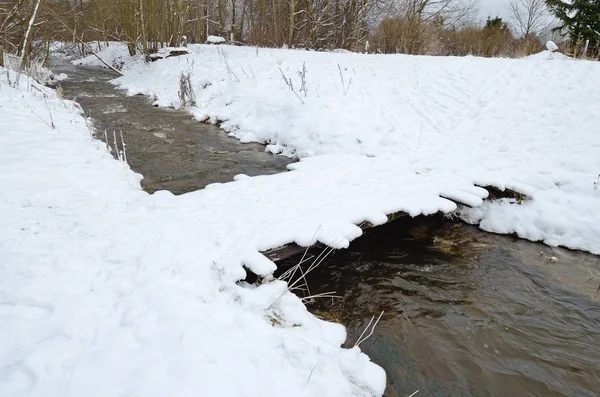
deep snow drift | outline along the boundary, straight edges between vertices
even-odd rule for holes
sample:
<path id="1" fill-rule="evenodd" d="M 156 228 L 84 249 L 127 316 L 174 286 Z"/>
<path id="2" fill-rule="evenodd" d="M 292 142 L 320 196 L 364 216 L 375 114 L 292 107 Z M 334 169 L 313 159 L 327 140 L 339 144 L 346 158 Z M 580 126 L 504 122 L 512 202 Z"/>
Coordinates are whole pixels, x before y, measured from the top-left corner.
<path id="1" fill-rule="evenodd" d="M 103 143 L 93 140 L 76 103 L 59 100 L 54 92 L 12 72 L 8 74 L 0 67 L 0 186 L 0 393 L 3 397 L 160 396 L 380 396 L 385 386 L 385 373 L 357 349 L 340 349 L 346 337 L 344 327 L 319 320 L 308 313 L 300 299 L 287 291 L 285 282 L 273 281 L 257 287 L 235 283 L 246 275 L 242 262 L 259 274 L 269 274 L 275 266 L 257 252 L 257 248 L 273 248 L 283 241 L 296 239 L 308 242 L 314 237 L 342 246 L 361 233 L 351 222 L 360 219 L 359 213 L 344 202 L 343 186 L 330 191 L 314 186 L 301 194 L 321 167 L 318 160 L 298 165 L 299 170 L 271 177 L 248 178 L 178 197 L 163 191 L 150 196 L 140 189 L 140 176 L 108 154 Z M 323 205 L 310 216 L 292 210 L 312 193 Z M 372 210 L 371 217 L 382 220 L 382 213 Z M 382 181 L 366 189 L 384 189 Z M 433 191 L 428 204 L 436 203 Z"/>
<path id="2" fill-rule="evenodd" d="M 267 142 L 269 150 L 302 158 L 336 153 L 374 157 L 379 175 L 365 170 L 366 178 L 382 178 L 394 183 L 409 175 L 460 177 L 477 184 L 516 188 L 532 198 L 518 206 L 508 199 L 487 204 L 475 210 L 463 210 L 457 213 L 469 222 L 478 223 L 485 230 L 501 233 L 515 233 L 524 238 L 600 254 L 600 124 L 597 119 L 600 97 L 596 84 L 600 77 L 600 63 L 569 60 L 563 54 L 545 52 L 524 60 L 349 54 L 201 45 L 189 47 L 193 54 L 149 64 L 134 59 L 125 65 L 125 76 L 115 82 L 132 93 L 143 93 L 155 97 L 157 105 L 181 107 L 178 93 L 180 73 L 190 73 L 197 103 L 189 110 L 200 120 L 221 121 L 224 129 L 243 141 Z M 124 47 L 116 44 L 105 50 L 103 57 L 125 59 Z M 341 173 L 352 168 L 360 158 L 347 157 L 336 164 Z M 93 57 L 79 62 L 85 64 L 97 64 Z M 548 62 L 549 57 L 563 62 Z"/>

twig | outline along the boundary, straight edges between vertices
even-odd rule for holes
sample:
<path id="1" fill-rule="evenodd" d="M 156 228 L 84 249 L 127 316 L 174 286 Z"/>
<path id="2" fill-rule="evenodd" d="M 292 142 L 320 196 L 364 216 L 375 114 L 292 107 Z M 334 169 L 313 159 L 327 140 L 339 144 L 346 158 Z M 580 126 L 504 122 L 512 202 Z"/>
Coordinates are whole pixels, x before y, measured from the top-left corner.
<path id="1" fill-rule="evenodd" d="M 303 275 L 304 280 L 306 276 L 307 275 L 321 264 L 335 249 L 336 248 L 330 247 L 325 248 L 322 252 L 315 260 Z M 300 278 L 293 283 L 289 286 L 290 291 L 293 290 L 296 285 L 301 279 Z"/>
<path id="2" fill-rule="evenodd" d="M 270 308 L 284 296 L 287 292 L 291 292 L 302 288 L 302 286 L 306 285 L 306 282 L 297 286 L 298 282 L 302 280 L 306 280 L 305 276 L 321 264 L 324 259 L 334 250 L 334 248 L 328 247 L 322 251 L 312 264 L 307 271 L 303 273 L 303 277 L 299 278 L 291 284 L 288 283 L 288 289 L 283 292 L 278 298 L 273 301 L 269 307 Z"/>
<path id="3" fill-rule="evenodd" d="M 342 89 L 345 97 L 347 94 L 352 81 L 352 79 L 351 77 L 347 86 L 345 85 L 343 73 L 340 65 L 338 63 L 338 67 L 340 75 L 342 85 Z"/>
<path id="4" fill-rule="evenodd" d="M 302 264 L 314 258 L 314 255 L 311 255 L 311 256 L 301 260 L 299 263 L 286 271 L 279 277 L 279 280 L 282 280 L 291 279 L 297 270 L 297 267 Z M 307 247 L 307 251 L 309 248 L 311 247 Z"/>
<path id="5" fill-rule="evenodd" d="M 281 275 L 280 280 L 283 280 L 289 275 L 289 280 L 291 280 L 299 268 L 301 269 L 301 265 L 307 260 L 308 260 L 315 256 L 311 256 L 311 258 L 305 260 L 307 254 L 310 247 L 311 246 L 307 246 L 298 264 L 291 269 L 285 272 Z M 312 237 L 312 240 L 315 240 L 317 235 L 322 228 L 320 225 L 315 232 Z M 290 274 L 287 273 L 291 270 L 293 270 L 294 271 Z M 302 277 L 306 277 L 303 271 L 302 273 Z M 306 283 L 306 278 L 305 281 Z"/>
<path id="6" fill-rule="evenodd" d="M 94 133 L 93 124 L 92 119 L 93 121 L 92 111 L 90 110 L 88 111 L 88 115 L 85 119 L 86 125 L 90 134 L 91 137 L 94 138 Z"/>
<path id="7" fill-rule="evenodd" d="M 303 278 L 306 284 L 306 276 L 313 270 L 317 267 L 336 249 L 328 245 L 321 253 L 320 253 L 309 267 L 306 272 L 303 272 L 302 277 L 296 280 L 296 281 L 289 285 L 289 290 L 291 291 L 299 288 L 295 285 Z M 299 264 L 294 267 L 294 271 L 289 279 L 291 280 L 297 269 L 304 262 L 304 258 L 310 247 L 307 247 L 303 256 Z M 322 229 L 320 225 L 313 236 L 313 241 L 315 238 L 317 233 Z M 360 227 L 366 222 L 363 222 L 357 226 Z M 343 237 L 347 239 L 347 236 Z M 301 287 L 304 284 L 300 284 Z M 341 242 L 342 238 L 339 239 Z"/>
<path id="8" fill-rule="evenodd" d="M 51 111 L 47 102 L 46 97 L 47 96 L 43 95 L 43 98 L 46 105 L 46 107 L 48 111 L 51 122 L 51 125 L 52 129 L 56 129 L 53 119 L 53 117 Z"/>
<path id="9" fill-rule="evenodd" d="M 113 131 L 114 145 L 116 153 L 117 158 L 118 160 L 122 160 L 120 152 L 118 148 L 117 140 L 116 135 L 116 131 Z"/>
<path id="10" fill-rule="evenodd" d="M 34 114 L 45 124 L 49 127 L 53 128 L 54 130 L 54 125 L 52 124 L 48 124 L 48 122 L 43 119 L 25 100 L 26 99 L 22 99 L 23 101 L 26 105 L 31 111 Z"/>
<path id="11" fill-rule="evenodd" d="M 273 301 L 269 307 L 270 308 L 284 296 L 287 292 L 291 292 L 295 290 L 306 290 L 302 287 L 305 286 L 308 291 L 308 284 L 306 280 L 306 276 L 320 265 L 335 249 L 334 247 L 328 246 L 317 256 L 309 267 L 305 273 L 301 267 L 302 264 L 312 258 L 305 259 L 306 256 L 310 247 L 307 247 L 299 263 L 292 268 L 282 274 L 279 278 L 279 280 L 289 280 L 288 285 L 288 289 L 283 292 L 278 298 Z M 315 297 L 339 297 L 330 294 L 336 293 L 334 292 L 319 294 L 313 296 Z M 299 268 L 301 272 L 301 277 L 291 283 L 293 277 Z M 319 226 L 313 236 L 313 240 L 314 240 L 319 231 L 323 229 Z M 339 242 L 348 237 L 348 236 L 339 238 Z M 304 279 L 304 283 L 298 285 L 298 283 Z M 366 222 L 363 222 L 357 226 L 360 227 Z M 335 245 L 334 241 L 333 245 Z"/>
<path id="12" fill-rule="evenodd" d="M 345 85 L 344 80 L 343 73 L 341 69 L 341 67 L 338 63 L 338 68 L 341 80 L 342 86 L 343 88 Z"/>
<path id="13" fill-rule="evenodd" d="M 307 92 L 308 92 L 307 88 L 306 79 L 306 73 L 307 71 L 305 61 L 303 64 L 302 70 L 297 72 L 301 80 L 301 86 L 299 92 L 304 93 L 304 97 L 307 97 Z"/>
<path id="14" fill-rule="evenodd" d="M 344 297 L 337 295 L 333 295 L 337 292 L 333 291 L 332 292 L 328 292 L 312 295 L 311 295 L 301 298 L 302 301 L 306 301 L 315 299 L 320 298 L 336 298 L 341 299 Z"/>
<path id="15" fill-rule="evenodd" d="M 120 132 L 122 146 L 123 156 L 123 160 L 126 164 L 127 162 L 126 145 L 124 141 L 122 130 Z"/>
<path id="16" fill-rule="evenodd" d="M 305 103 L 295 90 L 293 86 L 293 83 L 291 78 L 287 78 L 286 76 L 280 67 L 279 68 L 283 79 L 288 86 L 288 87 L 296 96 L 303 105 L 305 104 Z"/>
<path id="17" fill-rule="evenodd" d="M 365 333 L 369 328 L 374 319 L 374 316 L 372 316 L 367 326 L 363 331 L 354 346 L 354 347 L 358 347 L 358 346 L 369 338 L 373 333 L 376 326 L 384 313 L 384 311 L 382 311 L 379 316 L 375 322 L 372 326 L 370 331 L 369 334 L 363 337 Z"/>
<path id="18" fill-rule="evenodd" d="M 108 142 L 107 133 L 106 129 L 105 131 L 104 129 L 104 140 L 108 153 L 112 153 L 112 150 Z"/>
<path id="19" fill-rule="evenodd" d="M 311 378 L 314 371 L 320 364 L 316 364 L 312 369 L 310 372 L 309 376 L 306 382 L 308 384 Z"/>

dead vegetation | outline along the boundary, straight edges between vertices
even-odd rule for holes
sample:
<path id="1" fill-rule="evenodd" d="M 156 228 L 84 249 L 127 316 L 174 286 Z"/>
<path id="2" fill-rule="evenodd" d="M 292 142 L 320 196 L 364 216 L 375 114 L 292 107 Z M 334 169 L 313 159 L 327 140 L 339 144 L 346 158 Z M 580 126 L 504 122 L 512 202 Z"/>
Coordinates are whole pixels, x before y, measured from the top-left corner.
<path id="1" fill-rule="evenodd" d="M 370 52 L 389 53 L 398 53 L 418 55 L 464 56 L 468 55 L 488 57 L 517 57 L 524 56 L 539 52 L 544 49 L 542 42 L 539 38 L 534 36 L 524 37 L 515 37 L 507 25 L 500 20 L 492 19 L 483 27 L 472 24 L 466 24 L 459 28 L 443 26 L 434 22 L 426 23 L 399 18 L 389 18 L 384 20 L 374 29 L 370 39 Z"/>
<path id="2" fill-rule="evenodd" d="M 75 42 L 81 56 L 87 55 L 111 41 L 126 42 L 131 55 L 142 53 L 148 58 L 162 48 L 205 42 L 209 35 L 223 36 L 232 43 L 274 47 L 289 47 L 321 50 L 342 49 L 365 52 L 463 56 L 468 55 L 492 57 L 519 57 L 543 50 L 541 35 L 548 27 L 543 25 L 548 11 L 541 0 L 513 0 L 511 8 L 515 21 L 511 27 L 498 18 L 492 18 L 482 27 L 476 18 L 476 0 L 397 0 L 393 2 L 366 0 L 86 0 L 0 0 L 0 55 L 3 51 L 20 57 L 26 65 L 30 59 L 44 63 L 50 51 L 50 44 L 54 42 Z M 586 54 L 580 44 L 573 44 L 566 50 L 576 54 Z"/>

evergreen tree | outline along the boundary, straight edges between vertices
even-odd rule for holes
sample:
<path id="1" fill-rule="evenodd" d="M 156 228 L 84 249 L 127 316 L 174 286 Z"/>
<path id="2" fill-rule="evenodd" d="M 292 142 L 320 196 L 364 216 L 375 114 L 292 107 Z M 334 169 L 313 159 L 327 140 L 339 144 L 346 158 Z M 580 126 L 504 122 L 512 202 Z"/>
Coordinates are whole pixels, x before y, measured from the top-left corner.
<path id="1" fill-rule="evenodd" d="M 485 29 L 497 29 L 495 30 L 503 29 L 507 29 L 507 25 L 503 20 L 502 18 L 498 17 L 493 18 L 490 16 L 488 16 L 486 22 Z"/>
<path id="2" fill-rule="evenodd" d="M 590 47 L 598 49 L 600 46 L 600 0 L 546 0 L 547 5 L 552 12 L 562 24 L 554 30 L 567 33 L 568 37 L 573 45 L 580 41 L 590 40 Z"/>

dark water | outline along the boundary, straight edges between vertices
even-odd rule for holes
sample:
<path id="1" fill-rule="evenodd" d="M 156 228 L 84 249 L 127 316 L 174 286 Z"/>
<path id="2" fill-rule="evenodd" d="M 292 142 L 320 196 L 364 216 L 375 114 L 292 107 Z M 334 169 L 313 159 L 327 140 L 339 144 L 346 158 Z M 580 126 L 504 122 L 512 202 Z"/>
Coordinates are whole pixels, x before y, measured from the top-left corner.
<path id="1" fill-rule="evenodd" d="M 109 143 L 113 143 L 113 132 L 123 133 L 127 151 L 127 160 L 132 169 L 145 177 L 141 184 L 145 190 L 151 193 L 157 190 L 168 190 L 175 194 L 179 194 L 199 189 L 213 182 L 229 182 L 236 174 L 259 175 L 285 171 L 287 165 L 294 160 L 265 152 L 265 146 L 258 144 L 243 144 L 227 135 L 217 127 L 192 120 L 186 113 L 177 110 L 152 107 L 149 99 L 144 96 L 127 96 L 124 92 L 107 82 L 119 76 L 106 69 L 76 67 L 66 62 L 57 62 L 54 66 L 55 73 L 65 73 L 70 77 L 60 84 L 67 99 L 75 99 L 83 108 L 87 115 L 93 117 L 98 139 L 103 139 L 103 131 L 107 130 Z"/>
<path id="2" fill-rule="evenodd" d="M 439 219 L 418 218 L 410 221 L 401 220 L 375 229 L 352 244 L 350 249 L 333 254 L 307 277 L 312 294 L 334 291 L 344 299 L 316 300 L 308 309 L 325 318 L 342 323 L 348 328 L 350 347 L 354 344 L 372 316 L 385 311 L 374 333 L 360 348 L 387 371 L 388 377 L 386 396 L 407 396 L 419 389 L 418 396 L 542 396 L 546 397 L 571 396 L 591 397 L 600 395 L 600 276 L 600 259 L 592 255 L 549 247 L 509 237 L 487 234 L 473 227 Z M 298 262 L 298 258 L 287 260 L 287 266 Z"/>
<path id="3" fill-rule="evenodd" d="M 334 291 L 344 299 L 318 300 L 308 308 L 316 314 L 347 326 L 349 333 L 348 344 L 352 347 L 372 315 L 385 312 L 374 333 L 361 347 L 376 363 L 384 367 L 388 375 L 387 397 L 407 396 L 419 389 L 417 396 L 548 396 L 600 397 L 600 265 L 598 257 L 486 233 L 472 227 L 432 217 L 398 221 L 372 230 L 352 244 L 350 249 L 333 254 L 307 277 L 312 294 Z M 107 70 L 75 67 L 60 62 L 55 69 L 71 76 L 62 85 L 65 97 L 77 100 L 92 117 L 98 131 L 122 131 L 127 145 L 128 161 L 133 170 L 144 175 L 143 185 L 148 192 L 165 189 L 177 194 L 197 190 L 212 182 L 226 182 L 239 173 L 253 175 L 280 172 L 292 160 L 266 153 L 262 145 L 240 143 L 217 128 L 190 120 L 184 112 L 152 107 L 146 96 L 129 97 L 106 82 L 116 76 Z M 281 265 L 282 270 L 299 259 L 292 258 Z"/>

